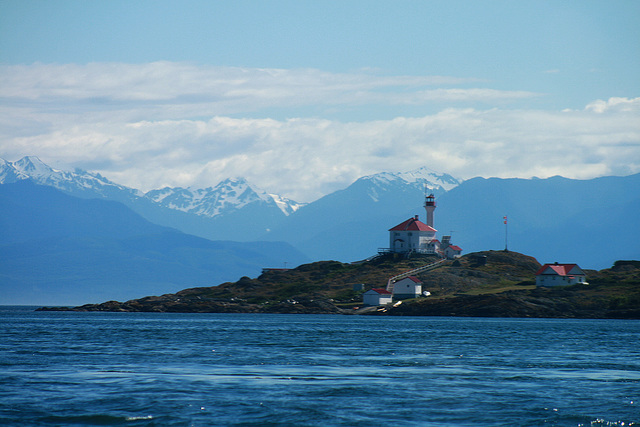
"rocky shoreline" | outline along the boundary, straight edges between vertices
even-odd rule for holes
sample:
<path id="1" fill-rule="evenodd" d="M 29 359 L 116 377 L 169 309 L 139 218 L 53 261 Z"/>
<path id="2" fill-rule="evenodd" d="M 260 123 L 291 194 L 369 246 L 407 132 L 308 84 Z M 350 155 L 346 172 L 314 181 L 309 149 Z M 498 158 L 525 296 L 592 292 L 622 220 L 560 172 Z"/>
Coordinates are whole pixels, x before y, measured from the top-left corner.
<path id="1" fill-rule="evenodd" d="M 121 302 L 113 301 L 97 304 L 91 304 L 75 307 L 42 307 L 37 311 L 67 311 L 86 312 L 91 311 L 114 312 L 197 313 L 262 313 L 285 314 L 329 314 L 352 315 L 415 316 L 474 317 L 535 318 L 547 318 L 640 319 L 640 309 L 611 309 L 597 302 L 585 305 L 576 303 L 572 298 L 560 298 L 550 295 L 529 295 L 515 292 L 511 293 L 473 296 L 465 295 L 444 299 L 421 299 L 409 301 L 394 307 L 360 307 L 349 309 L 341 308 L 329 300 L 298 301 L 264 305 L 222 301 L 209 301 L 181 303 L 144 304 L 137 301 Z"/>
<path id="2" fill-rule="evenodd" d="M 174 294 L 147 297 L 124 302 L 111 301 L 74 307 L 41 307 L 39 311 L 82 311 L 185 313 L 252 313 L 420 316 L 573 318 L 601 318 L 640 319 L 640 261 L 619 261 L 611 269 L 589 272 L 591 284 L 549 288 L 536 288 L 532 280 L 539 265 L 535 259 L 518 253 L 499 251 L 488 251 L 469 255 L 436 271 L 425 273 L 420 278 L 433 296 L 408 300 L 401 303 L 382 307 L 360 307 L 361 293 L 352 290 L 352 284 L 364 279 L 376 283 L 384 281 L 399 270 L 427 260 L 408 261 L 395 259 L 379 260 L 368 265 L 351 265 L 328 261 L 304 265 L 288 271 L 266 272 L 256 279 L 242 278 L 238 282 L 211 287 L 187 289 Z M 478 256 L 487 262 L 478 264 Z"/>

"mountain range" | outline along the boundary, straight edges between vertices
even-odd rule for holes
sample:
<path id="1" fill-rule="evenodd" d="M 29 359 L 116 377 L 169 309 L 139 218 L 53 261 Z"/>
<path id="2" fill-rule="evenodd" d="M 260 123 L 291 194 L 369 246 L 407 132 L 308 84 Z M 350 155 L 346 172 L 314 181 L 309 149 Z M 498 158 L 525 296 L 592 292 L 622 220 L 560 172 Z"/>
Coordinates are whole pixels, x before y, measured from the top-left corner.
<path id="1" fill-rule="evenodd" d="M 296 265 L 310 260 L 289 244 L 281 242 L 251 242 L 213 241 L 151 223 L 121 203 L 98 199 L 85 199 L 71 196 L 49 186 L 37 185 L 28 179 L 0 186 L 0 304 L 25 305 L 39 304 L 50 305 L 66 305 L 113 299 L 126 300 L 153 294 L 173 292 L 192 286 L 212 286 L 247 275 L 259 275 L 263 267 L 282 267 L 284 261 Z"/>
<path id="2" fill-rule="evenodd" d="M 345 190 L 336 192 L 313 203 L 313 208 L 307 210 L 307 204 L 299 203 L 275 194 L 270 194 L 241 178 L 227 179 L 212 187 L 201 189 L 175 187 L 152 190 L 146 193 L 113 182 L 98 174 L 77 169 L 72 172 L 53 169 L 34 156 L 27 156 L 13 163 L 0 158 L 0 183 L 10 183 L 29 178 L 37 184 L 51 186 L 70 195 L 83 198 L 96 198 L 120 202 L 153 223 L 178 229 L 186 233 L 214 240 L 252 241 L 259 240 L 281 240 L 301 243 L 299 239 L 308 240 L 297 232 L 292 238 L 284 237 L 302 210 L 315 211 L 320 210 L 321 215 L 334 208 L 340 210 L 342 219 L 355 219 L 362 210 L 375 209 L 374 216 L 395 210 L 400 206 L 409 206 L 427 190 L 439 196 L 461 182 L 447 174 L 438 174 L 426 168 L 404 173 L 382 173 L 361 178 Z M 322 256 L 326 253 L 313 245 L 306 248 L 305 252 Z M 338 258 L 360 256 L 358 251 L 351 253 L 347 251 L 331 255 Z M 358 200 L 365 203 L 357 206 Z"/>
<path id="3" fill-rule="evenodd" d="M 519 179 L 475 178 L 466 181 L 441 197 L 438 201 L 436 225 L 441 230 L 452 230 L 453 239 L 466 253 L 489 249 L 508 249 L 533 256 L 542 263 L 553 262 L 577 263 L 585 268 L 598 270 L 611 267 L 616 260 L 638 259 L 640 255 L 640 174 L 621 177 L 603 177 L 587 180 L 575 180 L 557 176 L 544 179 Z M 503 216 L 507 216 L 507 224 L 503 223 Z"/>
<path id="4" fill-rule="evenodd" d="M 464 181 L 425 168 L 403 173 L 385 172 L 360 178 L 347 187 L 307 204 L 298 203 L 261 190 L 241 178 L 227 180 L 206 189 L 166 188 L 143 192 L 114 183 L 98 174 L 79 170 L 72 172 L 54 170 L 35 157 L 26 157 L 16 162 L 0 161 L 0 183 L 7 184 L 28 180 L 41 186 L 53 187 L 69 196 L 122 203 L 149 222 L 206 239 L 218 241 L 288 243 L 300 252 L 288 259 L 279 255 L 280 262 L 293 266 L 306 256 L 310 260 L 334 260 L 346 262 L 361 260 L 376 254 L 378 249 L 388 247 L 388 229 L 417 214 L 424 217 L 423 205 L 425 193 L 433 193 L 436 197 L 435 225 L 439 236 L 451 234 L 453 243 L 462 247 L 464 253 L 506 248 L 533 256 L 542 262 L 577 262 L 584 268 L 599 269 L 610 267 L 617 259 L 637 259 L 640 254 L 640 226 L 638 220 L 640 209 L 640 174 L 621 177 L 605 177 L 588 180 L 575 180 L 561 177 L 522 179 L 475 178 Z M 249 275 L 256 271 L 255 267 L 240 275 Z"/>
<path id="5" fill-rule="evenodd" d="M 269 232 L 262 235 L 264 239 L 286 241 L 299 248 L 313 259 L 320 260 L 326 259 L 347 262 L 364 259 L 376 254 L 379 248 L 388 247 L 388 229 L 407 219 L 405 212 L 419 213 L 424 199 L 425 192 L 432 193 L 438 198 L 460 185 L 460 181 L 450 175 L 434 173 L 425 167 L 412 172 L 402 173 L 383 173 L 362 177 L 346 188 L 327 195 L 303 207 Z"/>
<path id="6" fill-rule="evenodd" d="M 0 158 L 0 183 L 10 183 L 29 178 L 36 183 L 53 187 L 67 194 L 82 198 L 95 198 L 116 201 L 122 203 L 151 222 L 179 229 L 184 232 L 215 240 L 251 241 L 304 205 L 280 196 L 269 194 L 241 178 L 225 180 L 213 187 L 202 189 L 195 189 L 176 187 L 153 190 L 147 193 L 114 183 L 99 174 L 77 169 L 73 172 L 53 169 L 34 156 L 27 156 L 15 162 L 9 162 Z M 232 226 L 241 221 L 245 221 L 243 227 L 239 228 Z"/>

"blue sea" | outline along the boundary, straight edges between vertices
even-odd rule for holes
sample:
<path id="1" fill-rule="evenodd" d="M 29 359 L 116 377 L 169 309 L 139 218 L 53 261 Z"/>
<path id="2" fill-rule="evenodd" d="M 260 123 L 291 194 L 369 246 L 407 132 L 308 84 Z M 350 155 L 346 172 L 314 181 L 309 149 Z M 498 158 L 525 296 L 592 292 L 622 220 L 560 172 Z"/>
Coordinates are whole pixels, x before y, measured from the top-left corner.
<path id="1" fill-rule="evenodd" d="M 117 425 L 130 426 L 217 426 L 236 425 L 335 426 L 640 426 L 640 321 L 600 320 L 385 317 L 322 315 L 196 314 L 35 312 L 29 307 L 0 307 L 0 425 L 31 426 Z"/>

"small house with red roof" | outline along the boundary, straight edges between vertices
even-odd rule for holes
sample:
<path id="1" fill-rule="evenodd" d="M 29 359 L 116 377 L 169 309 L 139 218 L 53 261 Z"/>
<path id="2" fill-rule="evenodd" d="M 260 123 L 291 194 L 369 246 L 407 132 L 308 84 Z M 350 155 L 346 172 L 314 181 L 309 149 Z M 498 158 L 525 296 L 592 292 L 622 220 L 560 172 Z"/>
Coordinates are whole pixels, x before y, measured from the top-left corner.
<path id="1" fill-rule="evenodd" d="M 363 305 L 376 306 L 388 304 L 392 302 L 392 293 L 385 289 L 377 288 L 373 288 L 363 294 Z"/>
<path id="2" fill-rule="evenodd" d="M 393 299 L 402 299 L 415 298 L 419 297 L 422 293 L 422 282 L 414 276 L 410 276 L 402 279 L 398 281 L 393 284 Z"/>
<path id="3" fill-rule="evenodd" d="M 458 258 L 461 256 L 462 249 L 459 246 L 455 245 L 448 245 L 444 250 L 445 257 L 449 259 L 453 259 Z"/>
<path id="4" fill-rule="evenodd" d="M 576 264 L 560 264 L 556 262 L 552 264 L 546 264 L 541 267 L 536 274 L 536 285 L 545 287 L 552 286 L 563 286 L 577 284 L 588 284 L 586 281 L 586 273 Z"/>

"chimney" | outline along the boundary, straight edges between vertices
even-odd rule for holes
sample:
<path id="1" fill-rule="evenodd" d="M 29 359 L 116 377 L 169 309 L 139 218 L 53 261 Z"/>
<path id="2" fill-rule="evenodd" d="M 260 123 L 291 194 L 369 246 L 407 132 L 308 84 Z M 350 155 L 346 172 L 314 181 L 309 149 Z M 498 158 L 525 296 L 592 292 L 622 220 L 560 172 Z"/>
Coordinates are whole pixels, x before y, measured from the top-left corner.
<path id="1" fill-rule="evenodd" d="M 417 222 L 419 219 L 419 215 L 415 215 L 414 218 Z"/>

